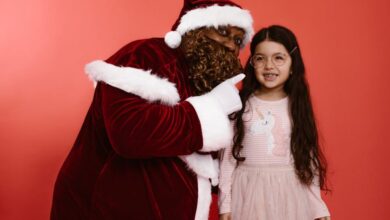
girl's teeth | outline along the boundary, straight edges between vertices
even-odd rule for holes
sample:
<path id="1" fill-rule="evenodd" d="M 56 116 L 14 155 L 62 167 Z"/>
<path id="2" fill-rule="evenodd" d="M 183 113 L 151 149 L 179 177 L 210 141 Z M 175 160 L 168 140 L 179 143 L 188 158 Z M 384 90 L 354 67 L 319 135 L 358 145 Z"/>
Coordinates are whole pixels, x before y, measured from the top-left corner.
<path id="1" fill-rule="evenodd" d="M 277 75 L 278 74 L 269 73 L 265 73 L 267 74 L 264 74 L 265 79 L 270 81 L 276 79 Z"/>

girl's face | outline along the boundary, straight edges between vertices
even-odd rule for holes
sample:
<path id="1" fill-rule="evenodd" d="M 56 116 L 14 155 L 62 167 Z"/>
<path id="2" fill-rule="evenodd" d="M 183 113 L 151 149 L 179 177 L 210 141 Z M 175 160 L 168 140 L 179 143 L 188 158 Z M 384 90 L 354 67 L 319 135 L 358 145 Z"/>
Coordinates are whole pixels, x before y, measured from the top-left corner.
<path id="1" fill-rule="evenodd" d="M 256 46 L 254 55 L 251 58 L 251 63 L 255 70 L 255 74 L 258 81 L 262 86 L 264 90 L 271 91 L 283 91 L 284 85 L 289 77 L 291 71 L 291 67 L 292 61 L 288 51 L 286 49 L 282 44 L 272 41 L 267 40 L 260 43 Z"/>

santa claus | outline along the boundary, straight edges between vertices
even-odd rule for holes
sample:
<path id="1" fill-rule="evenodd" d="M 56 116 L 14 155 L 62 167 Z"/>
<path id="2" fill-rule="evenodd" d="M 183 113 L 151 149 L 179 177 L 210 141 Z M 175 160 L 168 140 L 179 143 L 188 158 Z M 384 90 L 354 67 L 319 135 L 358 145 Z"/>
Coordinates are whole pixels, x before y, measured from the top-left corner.
<path id="1" fill-rule="evenodd" d="M 182 220 L 207 219 L 211 200 L 211 184 L 217 184 L 218 174 L 218 167 L 208 152 L 216 151 L 230 145 L 232 136 L 228 115 L 240 109 L 242 105 L 235 84 L 242 79 L 240 62 L 237 57 L 240 49 L 247 43 L 253 34 L 251 13 L 229 0 L 186 0 L 178 20 L 164 38 L 154 38 L 131 42 L 105 61 L 94 61 L 86 65 L 85 70 L 89 77 L 97 83 L 93 100 L 80 132 L 72 149 L 61 169 L 55 185 L 51 215 L 51 220 L 122 219 L 178 219 Z"/>

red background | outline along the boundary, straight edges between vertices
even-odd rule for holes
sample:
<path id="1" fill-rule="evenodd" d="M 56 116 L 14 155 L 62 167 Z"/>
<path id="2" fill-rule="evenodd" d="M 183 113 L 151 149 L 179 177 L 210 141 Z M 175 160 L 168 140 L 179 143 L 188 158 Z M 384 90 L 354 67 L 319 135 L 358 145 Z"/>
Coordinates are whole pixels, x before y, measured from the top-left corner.
<path id="1" fill-rule="evenodd" d="M 114 1 L 102 0 L 54 1 L 34 0 L 1 0 L 0 5 L 0 184 L 0 219 L 28 219 L 33 220 L 48 219 L 54 182 L 59 169 L 74 141 L 92 99 L 93 85 L 83 73 L 83 65 L 94 59 L 105 59 L 130 40 L 155 36 L 164 36 L 176 19 L 182 6 L 181 0 L 145 0 L 141 1 L 119 0 Z M 325 150 L 330 166 L 330 180 L 333 193 L 324 196 L 334 219 L 388 219 L 390 215 L 388 204 L 390 181 L 387 159 L 390 154 L 390 141 L 387 137 L 390 123 L 390 100 L 387 88 L 390 77 L 388 69 L 390 42 L 390 2 L 386 0 L 330 0 L 324 1 L 302 0 L 289 1 L 275 0 L 271 1 L 237 0 L 236 2 L 251 10 L 254 17 L 256 30 L 269 24 L 282 24 L 295 31 L 302 48 L 313 99 Z M 249 51 L 246 47 L 241 56 L 242 62 L 247 59 Z"/>

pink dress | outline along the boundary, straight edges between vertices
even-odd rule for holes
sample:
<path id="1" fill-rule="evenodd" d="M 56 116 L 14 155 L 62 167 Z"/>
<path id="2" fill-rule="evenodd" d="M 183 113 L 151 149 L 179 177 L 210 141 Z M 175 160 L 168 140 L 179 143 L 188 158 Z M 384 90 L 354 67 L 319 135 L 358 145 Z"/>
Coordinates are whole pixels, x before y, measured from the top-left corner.
<path id="1" fill-rule="evenodd" d="M 231 212 L 233 220 L 312 220 L 321 217 L 330 216 L 327 207 L 321 198 L 320 190 L 317 177 L 309 187 L 301 183 L 295 173 L 293 159 L 290 150 L 290 143 L 291 123 L 288 110 L 288 97 L 275 101 L 265 101 L 253 96 L 248 99 L 247 112 L 243 114 L 245 134 L 241 155 L 247 159 L 236 168 L 236 160 L 232 157 L 231 148 L 224 151 L 221 159 L 219 191 L 219 214 Z"/>

